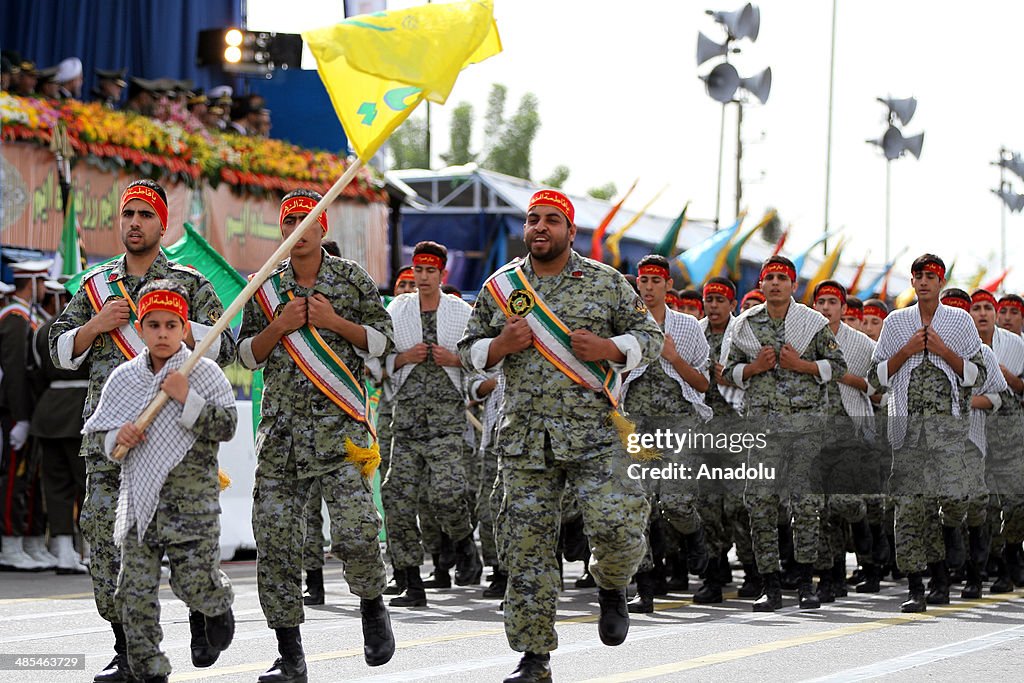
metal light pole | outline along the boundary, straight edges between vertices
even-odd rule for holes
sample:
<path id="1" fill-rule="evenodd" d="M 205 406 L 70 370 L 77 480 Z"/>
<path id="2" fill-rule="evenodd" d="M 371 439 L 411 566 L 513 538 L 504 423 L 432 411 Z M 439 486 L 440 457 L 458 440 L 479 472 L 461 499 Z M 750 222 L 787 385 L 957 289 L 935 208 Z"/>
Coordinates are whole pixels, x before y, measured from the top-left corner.
<path id="1" fill-rule="evenodd" d="M 1005 170 L 1009 170 L 1024 181 L 1024 160 L 1019 153 L 1013 152 L 1002 146 L 999 151 L 999 160 L 991 163 L 1000 166 L 1000 177 L 999 190 L 991 190 L 1004 201 L 1001 210 L 1000 233 L 1001 255 L 1000 259 L 1002 271 L 1006 272 L 1006 211 L 1008 207 L 1011 212 L 1020 212 L 1024 207 L 1024 195 L 1015 193 L 1006 176 Z"/>
<path id="2" fill-rule="evenodd" d="M 876 140 L 867 139 L 868 143 L 881 147 L 886 160 L 885 223 L 884 249 L 885 253 L 885 264 L 889 264 L 890 252 L 891 162 L 909 152 L 916 158 L 919 158 L 923 144 L 924 132 L 910 137 L 905 137 L 896 125 L 897 119 L 902 126 L 908 124 L 916 111 L 917 100 L 911 97 L 906 99 L 876 98 L 888 107 L 887 120 L 888 126 L 882 137 Z"/>

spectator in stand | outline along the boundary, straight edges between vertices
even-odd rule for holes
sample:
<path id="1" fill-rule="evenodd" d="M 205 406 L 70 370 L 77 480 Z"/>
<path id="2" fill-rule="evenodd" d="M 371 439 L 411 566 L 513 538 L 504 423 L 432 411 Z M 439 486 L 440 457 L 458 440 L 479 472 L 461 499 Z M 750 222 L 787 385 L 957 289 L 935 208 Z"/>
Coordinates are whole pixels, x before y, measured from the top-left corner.
<path id="1" fill-rule="evenodd" d="M 7 92 L 10 88 L 12 78 L 15 70 L 15 66 L 8 57 L 7 51 L 4 51 L 2 55 L 0 55 L 0 92 Z"/>
<path id="2" fill-rule="evenodd" d="M 271 110 L 264 108 L 259 110 L 258 115 L 258 124 L 254 135 L 266 138 L 270 137 L 270 131 L 272 127 L 271 118 Z"/>
<path id="3" fill-rule="evenodd" d="M 209 101 L 204 92 L 200 90 L 191 94 L 187 101 L 187 109 L 194 118 L 205 126 L 205 120 L 209 106 Z"/>
<path id="4" fill-rule="evenodd" d="M 57 67 L 54 81 L 58 84 L 58 97 L 63 100 L 69 99 L 82 100 L 83 68 L 81 60 L 76 57 L 70 57 L 60 62 Z"/>
<path id="5" fill-rule="evenodd" d="M 35 96 L 52 100 L 60 100 L 60 88 L 55 79 L 57 74 L 57 67 L 55 66 L 40 70 L 37 73 Z"/>
<path id="6" fill-rule="evenodd" d="M 32 96 L 36 88 L 38 77 L 34 62 L 26 60 L 22 60 L 19 54 L 13 52 L 8 54 L 14 68 L 12 73 L 11 86 L 10 90 L 12 94 L 24 97 L 28 97 Z"/>
<path id="7" fill-rule="evenodd" d="M 155 106 L 157 102 L 156 93 L 154 82 L 143 78 L 134 77 L 130 79 L 128 87 L 128 100 L 123 110 L 137 113 L 144 116 L 153 116 Z"/>
<path id="8" fill-rule="evenodd" d="M 95 69 L 97 80 L 92 90 L 92 94 L 95 101 L 100 101 L 106 108 L 115 110 L 119 108 L 122 95 L 127 85 L 125 69 L 115 70 L 107 70 Z"/>

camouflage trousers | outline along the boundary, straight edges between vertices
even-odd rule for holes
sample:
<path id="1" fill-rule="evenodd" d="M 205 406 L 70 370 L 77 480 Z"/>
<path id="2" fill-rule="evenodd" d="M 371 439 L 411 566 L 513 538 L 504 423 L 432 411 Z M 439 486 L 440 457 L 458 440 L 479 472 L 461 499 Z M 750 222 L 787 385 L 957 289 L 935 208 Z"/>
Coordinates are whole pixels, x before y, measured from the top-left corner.
<path id="1" fill-rule="evenodd" d="M 302 556 L 302 567 L 305 571 L 322 569 L 324 562 L 323 512 L 322 495 L 319 481 L 314 481 L 310 487 L 303 513 L 304 523 L 303 532 L 304 536 Z"/>
<path id="2" fill-rule="evenodd" d="M 706 545 L 708 549 L 709 556 L 716 557 L 729 550 L 735 541 L 737 557 L 742 564 L 754 564 L 750 528 L 749 515 L 743 503 L 743 495 L 736 493 L 700 493 L 697 498 L 696 505 L 703 526 Z"/>
<path id="3" fill-rule="evenodd" d="M 956 496 L 942 496 L 939 501 L 941 519 L 943 526 L 958 527 L 965 522 L 969 526 L 978 526 L 985 523 L 989 504 L 989 494 L 985 479 L 985 458 L 980 451 L 972 442 L 965 447 L 964 458 L 965 466 L 962 495 Z"/>
<path id="4" fill-rule="evenodd" d="M 824 570 L 830 568 L 837 562 L 845 560 L 846 552 L 846 529 L 848 524 L 860 522 L 866 519 L 867 511 L 864 496 L 851 494 L 834 494 L 825 497 L 824 506 L 820 514 L 821 527 L 819 532 L 820 542 L 818 557 L 815 568 Z"/>
<path id="5" fill-rule="evenodd" d="M 140 545 L 133 528 L 129 533 L 121 549 L 122 567 L 118 580 L 117 597 L 122 609 L 122 620 L 125 630 L 129 664 L 133 674 L 140 679 L 171 673 L 170 662 L 160 647 L 163 635 L 160 623 L 159 585 L 161 580 L 161 561 L 165 551 L 170 562 L 171 575 L 169 583 L 174 594 L 192 609 L 209 616 L 223 614 L 232 606 L 233 592 L 227 576 L 220 570 L 219 523 L 214 515 L 196 515 L 206 521 L 206 529 L 215 533 L 181 543 L 150 543 L 148 535 Z"/>
<path id="6" fill-rule="evenodd" d="M 639 482 L 628 477 L 627 468 L 631 460 L 617 445 L 592 454 L 585 460 L 557 463 L 546 445 L 546 468 L 539 470 L 519 469 L 507 460 L 501 462 L 502 502 L 495 521 L 499 556 L 509 574 L 504 613 L 506 636 L 512 649 L 521 652 L 547 653 L 557 648 L 557 635 L 554 628 L 560 580 L 556 552 L 560 530 L 562 500 L 567 491 L 574 493 L 583 516 L 585 532 L 591 546 L 590 571 L 599 587 L 610 589 L 625 588 L 640 563 L 644 550 L 643 534 L 649 507 Z"/>
<path id="7" fill-rule="evenodd" d="M 479 487 L 476 499 L 476 514 L 479 524 L 480 542 L 484 565 L 500 568 L 495 537 L 494 519 L 501 500 L 501 480 L 498 474 L 498 455 L 492 446 L 483 450 L 480 465 Z"/>
<path id="8" fill-rule="evenodd" d="M 462 454 L 465 444 L 461 433 L 434 435 L 427 437 L 405 432 L 395 432 L 391 465 L 381 487 L 389 552 L 396 570 L 421 566 L 423 559 L 422 535 L 417 520 L 423 486 L 427 488 L 429 504 L 442 531 L 454 541 L 459 541 L 471 533 L 472 529 L 467 498 L 467 483 Z"/>
<path id="9" fill-rule="evenodd" d="M 101 455 L 90 453 L 86 458 L 86 493 L 81 510 L 79 524 L 84 537 L 90 547 L 90 558 L 89 569 L 92 580 L 94 598 L 99 615 L 108 622 L 121 623 L 121 609 L 114 601 L 121 561 L 121 552 L 113 543 L 113 535 L 120 484 L 120 468 Z"/>
<path id="10" fill-rule="evenodd" d="M 894 496 L 894 531 L 897 567 L 904 573 L 925 572 L 928 563 L 940 562 L 946 557 L 939 512 L 939 498 L 922 494 L 912 495 Z"/>
<path id="11" fill-rule="evenodd" d="M 420 485 L 418 512 L 420 530 L 424 548 L 430 555 L 441 553 L 443 543 L 442 534 L 444 534 L 439 521 L 433 510 L 430 498 L 431 494 L 430 490 L 431 486 L 429 479 L 425 479 Z M 466 476 L 465 500 L 470 517 L 470 526 L 473 530 L 477 524 L 476 502 L 479 485 L 479 468 L 476 449 L 465 443 L 462 452 L 462 459 L 463 471 Z"/>
<path id="12" fill-rule="evenodd" d="M 343 562 L 345 578 L 352 593 L 362 598 L 372 599 L 380 595 L 386 584 L 385 569 L 378 540 L 381 523 L 373 498 L 370 484 L 351 463 L 345 462 L 337 469 L 313 478 L 275 478 L 263 476 L 257 466 L 253 498 L 253 528 L 258 551 L 257 581 L 261 605 L 269 628 L 295 627 L 303 622 L 302 579 L 304 507 L 314 482 L 318 483 L 330 517 L 332 553 Z"/>

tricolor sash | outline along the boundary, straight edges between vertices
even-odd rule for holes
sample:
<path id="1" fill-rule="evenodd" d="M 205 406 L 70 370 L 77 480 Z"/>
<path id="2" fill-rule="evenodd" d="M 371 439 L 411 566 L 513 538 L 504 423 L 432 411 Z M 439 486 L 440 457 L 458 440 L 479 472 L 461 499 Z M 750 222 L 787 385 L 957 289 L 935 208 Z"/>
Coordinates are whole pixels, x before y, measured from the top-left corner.
<path id="1" fill-rule="evenodd" d="M 371 420 L 367 420 L 367 395 L 364 387 L 343 361 L 326 342 L 314 326 L 307 324 L 283 337 L 282 342 L 287 352 L 304 375 L 327 397 L 353 419 L 365 424 L 376 441 L 376 430 Z M 273 320 L 280 306 L 286 302 L 277 291 L 280 286 L 280 275 L 273 275 L 257 290 L 256 299 L 268 320 Z M 296 297 L 289 290 L 286 294 L 288 302 Z"/>
<path id="2" fill-rule="evenodd" d="M 125 356 L 129 360 L 133 359 L 146 347 L 136 329 L 137 311 L 135 303 L 120 280 L 110 281 L 107 271 L 100 271 L 90 277 L 85 281 L 84 288 L 89 301 L 96 313 L 100 312 L 105 302 L 110 299 L 125 299 L 129 305 L 129 320 L 123 325 L 109 332 L 114 344 Z"/>
<path id="3" fill-rule="evenodd" d="M 522 317 L 528 323 L 533 334 L 533 346 L 554 366 L 575 382 L 592 390 L 603 392 L 609 399 L 613 407 L 617 407 L 619 391 L 621 386 L 621 375 L 605 361 L 582 361 L 573 354 L 571 343 L 570 330 L 547 306 L 541 297 L 530 284 L 519 266 L 514 268 L 510 266 L 498 272 L 487 281 L 486 286 L 505 315 Z"/>

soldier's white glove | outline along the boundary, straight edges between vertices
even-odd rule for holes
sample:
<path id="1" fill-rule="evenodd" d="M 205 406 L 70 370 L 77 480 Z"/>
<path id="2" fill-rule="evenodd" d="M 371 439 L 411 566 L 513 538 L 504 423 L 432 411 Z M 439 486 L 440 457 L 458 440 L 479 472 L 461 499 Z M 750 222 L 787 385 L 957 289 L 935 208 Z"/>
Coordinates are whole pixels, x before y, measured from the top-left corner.
<path id="1" fill-rule="evenodd" d="M 10 442 L 13 449 L 19 451 L 23 448 L 28 439 L 30 422 L 26 419 L 18 422 L 12 427 L 10 434 Z"/>

